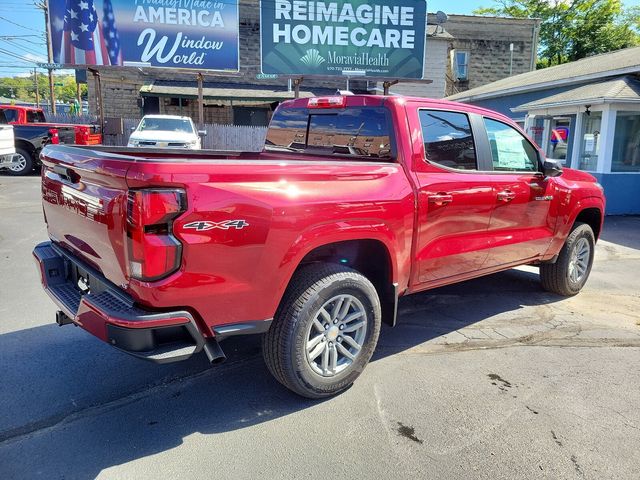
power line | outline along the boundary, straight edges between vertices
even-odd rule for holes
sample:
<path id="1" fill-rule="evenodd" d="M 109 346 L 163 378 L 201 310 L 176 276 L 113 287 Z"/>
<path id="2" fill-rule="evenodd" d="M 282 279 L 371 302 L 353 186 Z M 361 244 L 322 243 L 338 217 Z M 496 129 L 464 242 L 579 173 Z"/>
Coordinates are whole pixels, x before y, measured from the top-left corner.
<path id="1" fill-rule="evenodd" d="M 2 16 L 0 16 L 0 19 L 5 21 L 9 23 L 27 30 L 34 31 L 40 33 L 45 33 L 41 30 L 33 29 L 34 28 L 24 26 L 24 25 L 19 24 Z"/>

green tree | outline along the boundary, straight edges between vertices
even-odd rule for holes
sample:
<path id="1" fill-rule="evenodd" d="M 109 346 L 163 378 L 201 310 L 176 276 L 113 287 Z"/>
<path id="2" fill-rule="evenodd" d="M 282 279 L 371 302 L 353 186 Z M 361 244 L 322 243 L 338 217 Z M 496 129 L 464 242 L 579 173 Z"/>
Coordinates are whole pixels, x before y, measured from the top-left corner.
<path id="1" fill-rule="evenodd" d="M 625 10 L 621 0 L 494 0 L 494 6 L 477 9 L 474 13 L 485 15 L 507 16 L 519 18 L 537 18 L 541 20 L 539 57 L 538 68 L 544 67 L 576 60 L 589 56 L 629 47 L 640 44 L 640 9 L 636 7 Z"/>

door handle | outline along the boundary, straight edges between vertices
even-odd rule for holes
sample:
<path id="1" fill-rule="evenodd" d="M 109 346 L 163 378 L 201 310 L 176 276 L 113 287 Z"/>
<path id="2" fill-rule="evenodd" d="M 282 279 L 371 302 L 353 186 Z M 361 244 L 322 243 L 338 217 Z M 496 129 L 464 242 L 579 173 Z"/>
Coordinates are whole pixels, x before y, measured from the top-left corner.
<path id="1" fill-rule="evenodd" d="M 516 198 L 516 194 L 514 192 L 507 190 L 505 190 L 497 193 L 497 199 L 500 201 L 506 202 L 510 202 Z"/>
<path id="2" fill-rule="evenodd" d="M 430 204 L 434 204 L 438 206 L 442 206 L 447 205 L 453 202 L 453 197 L 451 194 L 441 193 L 437 193 L 439 194 L 429 195 L 428 200 Z"/>

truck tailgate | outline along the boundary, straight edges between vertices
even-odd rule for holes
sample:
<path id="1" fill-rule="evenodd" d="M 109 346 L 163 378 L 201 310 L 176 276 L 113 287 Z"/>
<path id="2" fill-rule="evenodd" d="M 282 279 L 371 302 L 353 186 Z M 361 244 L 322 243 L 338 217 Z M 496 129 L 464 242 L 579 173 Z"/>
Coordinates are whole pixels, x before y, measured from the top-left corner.
<path id="1" fill-rule="evenodd" d="M 126 174 L 131 162 L 131 158 L 115 155 L 105 156 L 97 152 L 75 148 L 55 146 L 57 147 L 46 147 L 42 154 L 42 184 L 43 206 L 49 236 L 59 245 L 79 256 L 96 268 L 110 281 L 120 286 L 126 283 L 126 207 L 127 191 Z"/>

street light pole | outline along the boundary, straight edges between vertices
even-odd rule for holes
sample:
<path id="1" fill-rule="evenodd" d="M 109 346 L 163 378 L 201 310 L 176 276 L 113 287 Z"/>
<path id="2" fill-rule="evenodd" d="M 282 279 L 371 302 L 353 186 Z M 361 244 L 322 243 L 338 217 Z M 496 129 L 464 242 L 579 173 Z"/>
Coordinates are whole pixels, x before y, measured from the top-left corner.
<path id="1" fill-rule="evenodd" d="M 44 0 L 42 3 L 38 4 L 38 8 L 42 9 L 44 11 L 45 21 L 45 28 L 47 45 L 48 55 L 48 62 L 53 63 L 52 38 L 50 28 L 49 17 L 48 4 L 48 0 Z M 49 68 L 48 70 L 49 82 L 50 98 L 51 108 L 51 112 L 54 116 L 56 113 L 56 104 L 55 97 L 54 84 L 53 69 Z"/>
<path id="2" fill-rule="evenodd" d="M 34 68 L 34 80 L 35 84 L 36 104 L 39 109 L 40 107 L 40 98 L 39 87 L 37 70 L 38 69 Z"/>

